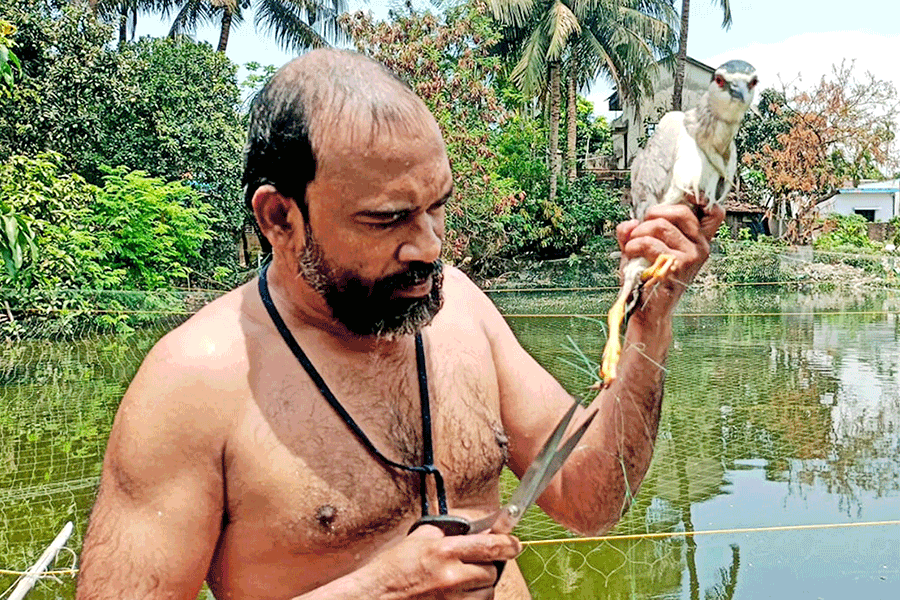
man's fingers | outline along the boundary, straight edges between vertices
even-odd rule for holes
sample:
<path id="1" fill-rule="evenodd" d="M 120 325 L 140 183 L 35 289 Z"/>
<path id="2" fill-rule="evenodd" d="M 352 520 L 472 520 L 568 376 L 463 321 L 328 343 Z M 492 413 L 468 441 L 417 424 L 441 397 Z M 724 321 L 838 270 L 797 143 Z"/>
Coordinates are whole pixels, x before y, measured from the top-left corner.
<path id="1" fill-rule="evenodd" d="M 644 221 L 630 233 L 632 237 L 649 234 L 649 226 L 665 226 L 666 222 L 682 233 L 687 239 L 694 243 L 699 242 L 702 236 L 700 222 L 690 206 L 680 204 L 678 205 L 658 205 L 651 208 L 647 211 Z"/>
<path id="2" fill-rule="evenodd" d="M 441 540 L 432 548 L 438 553 L 434 556 L 442 566 L 436 570 L 437 587 L 448 591 L 446 597 L 455 598 L 454 592 L 465 591 L 464 598 L 493 597 L 493 588 L 498 579 L 498 570 L 495 562 L 504 562 L 515 559 L 522 550 L 521 542 L 512 535 L 485 533 L 470 535 L 448 536 Z"/>
<path id="3" fill-rule="evenodd" d="M 700 228 L 701 232 L 708 241 L 712 240 L 725 218 L 725 211 L 723 207 L 717 204 L 706 212 L 700 221 Z"/>
<path id="4" fill-rule="evenodd" d="M 448 550 L 457 555 L 465 563 L 491 563 L 495 561 L 514 560 L 522 552 L 522 545 L 515 536 L 504 534 L 483 533 L 471 535 L 448 537 L 446 542 Z"/>
<path id="5" fill-rule="evenodd" d="M 635 227 L 636 227 L 641 223 L 636 219 L 631 219 L 633 220 L 626 221 L 619 224 L 616 229 L 617 239 L 620 249 L 623 249 Z"/>
<path id="6" fill-rule="evenodd" d="M 704 246 L 708 244 L 700 233 L 699 225 L 694 217 L 694 226 L 691 232 L 692 237 L 667 219 L 658 218 L 651 221 L 646 221 L 634 230 L 631 237 L 623 249 L 623 253 L 629 258 L 641 256 L 652 262 L 660 253 L 676 253 L 682 255 L 686 258 L 696 253 L 698 246 Z"/>

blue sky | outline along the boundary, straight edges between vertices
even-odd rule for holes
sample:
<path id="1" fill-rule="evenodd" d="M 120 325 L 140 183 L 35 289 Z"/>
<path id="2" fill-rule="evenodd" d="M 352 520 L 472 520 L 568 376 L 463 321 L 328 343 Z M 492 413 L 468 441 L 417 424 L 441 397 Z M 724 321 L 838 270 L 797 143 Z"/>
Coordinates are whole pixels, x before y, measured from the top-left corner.
<path id="1" fill-rule="evenodd" d="M 869 70 L 879 78 L 890 80 L 900 88 L 900 4 L 891 0 L 856 0 L 848 2 L 802 0 L 732 0 L 733 24 L 728 32 L 721 28 L 721 11 L 716 0 L 694 0 L 691 4 L 691 19 L 688 48 L 689 56 L 715 66 L 732 58 L 739 58 L 756 65 L 763 87 L 780 87 L 779 81 L 795 82 L 801 87 L 810 87 L 835 64 L 845 60 L 855 60 L 859 71 Z M 255 35 L 251 17 L 241 26 L 234 30 L 226 53 L 234 62 L 241 64 L 252 61 L 279 66 L 292 57 L 263 35 Z M 610 85 L 602 79 L 597 81 L 587 95 L 595 104 L 595 113 L 609 116 L 604 101 L 611 91 Z M 138 35 L 165 35 L 169 26 L 146 15 L 139 18 Z M 197 37 L 216 45 L 219 30 L 209 27 L 199 31 Z M 389 2 L 370 2 L 364 7 L 378 15 L 385 15 Z"/>

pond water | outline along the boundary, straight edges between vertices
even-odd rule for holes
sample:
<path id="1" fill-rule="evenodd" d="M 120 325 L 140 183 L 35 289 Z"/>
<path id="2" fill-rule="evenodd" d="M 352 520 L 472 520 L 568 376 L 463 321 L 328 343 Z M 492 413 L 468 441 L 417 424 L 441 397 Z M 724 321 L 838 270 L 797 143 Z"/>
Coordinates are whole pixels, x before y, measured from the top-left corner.
<path id="1" fill-rule="evenodd" d="M 663 414 L 653 463 L 632 509 L 608 536 L 577 540 L 534 508 L 516 532 L 530 543 L 519 560 L 535 598 L 728 599 L 735 598 L 884 599 L 900 597 L 900 294 L 881 292 L 732 289 L 691 293 L 681 305 L 669 365 Z M 68 519 L 76 522 L 71 548 L 79 549 L 109 428 L 119 398 L 150 345 L 179 321 L 176 317 L 153 328 L 125 335 L 63 337 L 38 341 L 0 341 L 0 569 L 21 570 L 31 564 Z M 597 360 L 604 340 L 597 318 L 612 302 L 612 293 L 492 293 L 523 345 L 574 394 L 584 396 L 594 370 L 582 357 Z M 28 600 L 72 598 L 72 580 L 64 576 L 41 583 Z M 0 575 L 0 593 L 15 579 Z M 57 569 L 72 560 L 61 555 Z"/>

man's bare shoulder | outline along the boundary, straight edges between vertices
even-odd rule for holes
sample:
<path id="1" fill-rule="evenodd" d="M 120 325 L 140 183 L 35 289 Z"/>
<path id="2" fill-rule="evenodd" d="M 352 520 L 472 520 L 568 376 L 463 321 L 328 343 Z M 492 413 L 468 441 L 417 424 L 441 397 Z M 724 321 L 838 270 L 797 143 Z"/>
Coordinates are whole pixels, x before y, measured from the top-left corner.
<path id="1" fill-rule="evenodd" d="M 235 352 L 245 337 L 242 322 L 246 305 L 251 300 L 246 296 L 254 289 L 251 284 L 245 284 L 221 296 L 203 307 L 186 321 L 163 337 L 157 345 L 190 365 L 195 364 L 200 367 L 215 367 L 221 360 L 235 359 Z"/>
<path id="2" fill-rule="evenodd" d="M 488 297 L 466 274 L 457 268 L 448 265 L 444 270 L 444 305 L 439 315 L 458 323 L 465 319 L 470 319 L 488 330 L 493 329 L 502 318 L 492 301 Z"/>
<path id="3" fill-rule="evenodd" d="M 246 379 L 241 374 L 246 372 L 247 356 L 246 344 L 247 328 L 255 327 L 252 317 L 248 317 L 247 304 L 253 301 L 248 295 L 253 288 L 248 284 L 231 291 L 202 308 L 184 323 L 161 338 L 146 356 L 122 403 L 143 404 L 151 401 L 158 408 L 178 406 L 182 414 L 188 414 L 190 409 L 209 410 L 215 401 L 221 410 L 230 398 L 239 398 Z"/>

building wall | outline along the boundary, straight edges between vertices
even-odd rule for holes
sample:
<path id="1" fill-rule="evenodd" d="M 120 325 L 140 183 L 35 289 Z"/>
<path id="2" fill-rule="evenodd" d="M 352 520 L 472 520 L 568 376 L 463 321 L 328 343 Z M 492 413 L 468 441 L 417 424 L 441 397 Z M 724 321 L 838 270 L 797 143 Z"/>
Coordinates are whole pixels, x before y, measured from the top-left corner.
<path id="1" fill-rule="evenodd" d="M 647 135 L 645 120 L 654 124 L 659 122 L 663 114 L 671 109 L 672 97 L 674 89 L 674 73 L 670 70 L 658 64 L 657 74 L 654 78 L 654 93 L 652 97 L 646 97 L 637 105 L 631 102 L 625 103 L 622 115 L 610 123 L 613 134 L 613 147 L 618 168 L 625 169 L 630 168 L 634 157 L 640 149 L 639 139 Z M 702 95 L 706 92 L 714 72 L 714 68 L 689 58 L 686 65 L 682 102 L 683 109 L 688 110 L 698 103 Z"/>
<path id="2" fill-rule="evenodd" d="M 878 222 L 889 221 L 894 215 L 894 194 L 888 193 L 865 193 L 843 192 L 831 198 L 831 212 L 843 215 L 853 215 L 858 210 L 875 210 L 875 216 L 874 221 Z"/>

